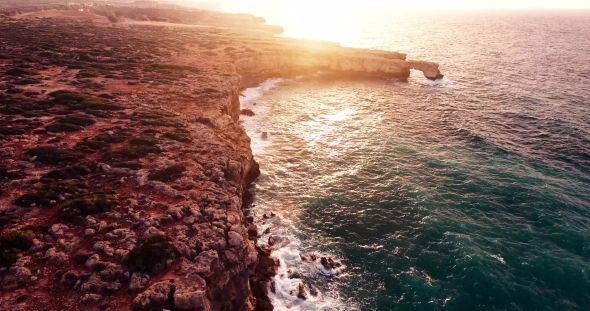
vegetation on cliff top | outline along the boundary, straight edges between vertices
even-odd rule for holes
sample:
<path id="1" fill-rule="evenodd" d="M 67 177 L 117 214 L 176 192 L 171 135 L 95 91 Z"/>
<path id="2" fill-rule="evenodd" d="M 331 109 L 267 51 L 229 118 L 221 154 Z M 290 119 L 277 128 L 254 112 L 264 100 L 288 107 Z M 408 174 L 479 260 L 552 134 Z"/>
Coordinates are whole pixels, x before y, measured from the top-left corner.
<path id="1" fill-rule="evenodd" d="M 164 235 L 153 235 L 141 240 L 138 244 L 129 254 L 124 264 L 133 272 L 153 274 L 157 273 L 164 269 L 167 265 L 167 261 L 176 257 L 177 250 L 175 248 Z"/>
<path id="2" fill-rule="evenodd" d="M 77 216 L 83 217 L 108 211 L 112 209 L 116 204 L 114 200 L 104 195 L 95 195 L 74 200 L 62 206 L 59 213 L 61 218 L 66 220 L 73 221 Z"/>
<path id="3" fill-rule="evenodd" d="M 13 231 L 5 235 L 0 238 L 0 267 L 9 267 L 17 261 L 18 257 L 18 252 L 27 250 L 31 247 L 33 238 L 30 232 L 17 231 Z"/>
<path id="4" fill-rule="evenodd" d="M 153 180 L 165 182 L 170 182 L 175 180 L 181 177 L 183 172 L 186 170 L 185 166 L 181 164 L 176 164 L 178 165 L 173 165 L 161 170 L 159 170 L 153 173 L 152 173 L 147 177 L 151 180 Z"/>

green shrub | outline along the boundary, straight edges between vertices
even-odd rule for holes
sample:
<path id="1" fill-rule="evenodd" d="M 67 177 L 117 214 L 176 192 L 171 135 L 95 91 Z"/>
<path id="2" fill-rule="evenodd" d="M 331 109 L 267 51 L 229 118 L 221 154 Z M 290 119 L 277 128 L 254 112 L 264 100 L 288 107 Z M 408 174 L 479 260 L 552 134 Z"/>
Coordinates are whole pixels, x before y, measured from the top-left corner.
<path id="1" fill-rule="evenodd" d="M 86 113 L 93 116 L 100 118 L 111 118 L 112 116 L 112 114 L 104 110 L 85 110 Z"/>
<path id="2" fill-rule="evenodd" d="M 26 118 L 34 118 L 46 116 L 49 116 L 50 114 L 46 112 L 42 111 L 26 111 L 28 112 L 23 112 L 21 115 Z"/>
<path id="3" fill-rule="evenodd" d="M 6 71 L 5 74 L 13 76 L 19 76 L 17 77 L 27 76 L 36 75 L 37 73 L 31 70 L 22 68 L 14 68 Z"/>
<path id="4" fill-rule="evenodd" d="M 65 105 L 74 110 L 107 110 L 111 111 L 118 110 L 122 110 L 123 108 L 117 105 L 104 102 L 104 100 L 99 98 L 92 98 L 82 94 L 76 92 L 65 90 L 59 90 L 47 94 L 52 97 L 55 103 Z"/>
<path id="5" fill-rule="evenodd" d="M 26 92 L 23 89 L 11 87 L 12 88 L 8 88 L 5 92 L 8 94 L 18 94 Z"/>
<path id="6" fill-rule="evenodd" d="M 129 145 L 118 150 L 105 153 L 102 158 L 104 161 L 113 163 L 114 162 L 122 162 L 139 159 L 144 157 L 151 153 L 161 153 L 160 147 L 155 146 Z"/>
<path id="7" fill-rule="evenodd" d="M 115 99 L 116 97 L 112 95 L 107 93 L 103 93 L 103 94 L 98 95 L 98 97 L 108 99 Z"/>
<path id="8" fill-rule="evenodd" d="M 85 96 L 79 93 L 73 91 L 63 90 L 58 90 L 47 94 L 50 96 L 54 98 L 54 102 L 59 103 L 82 102 L 85 98 Z"/>
<path id="9" fill-rule="evenodd" d="M 8 127 L 0 126 L 0 134 L 5 135 L 21 135 L 26 133 L 27 132 L 23 129 L 19 128 Z"/>
<path id="10" fill-rule="evenodd" d="M 84 70 L 80 70 L 76 76 L 76 78 L 80 79 L 81 78 L 90 78 L 97 77 L 100 75 L 96 72 L 91 70 L 83 69 Z"/>
<path id="11" fill-rule="evenodd" d="M 87 126 L 92 125 L 96 123 L 96 121 L 91 118 L 81 115 L 70 115 L 57 119 L 58 124 L 59 123 L 66 124 L 71 124 L 81 126 Z"/>
<path id="12" fill-rule="evenodd" d="M 115 201 L 103 195 L 96 195 L 98 196 L 93 196 L 76 199 L 68 203 L 61 207 L 59 215 L 63 219 L 71 221 L 79 216 L 83 217 L 108 211 L 112 209 L 115 205 Z"/>
<path id="13" fill-rule="evenodd" d="M 160 272 L 165 268 L 169 259 L 175 259 L 177 251 L 173 245 L 169 242 L 165 236 L 161 235 L 154 235 L 141 240 L 140 240 L 136 247 L 130 252 L 127 259 L 124 264 L 133 272 L 153 274 Z"/>
<path id="14" fill-rule="evenodd" d="M 131 136 L 129 133 L 123 131 L 117 130 L 112 135 L 106 133 L 100 134 L 94 137 L 86 138 L 76 144 L 76 148 L 86 153 L 93 153 L 94 151 L 103 149 L 107 147 L 111 144 L 124 142 L 127 138 Z"/>
<path id="15" fill-rule="evenodd" d="M 71 179 L 90 174 L 96 170 L 96 165 L 88 163 L 83 163 L 61 169 L 54 170 L 42 176 L 44 178 L 54 179 L 58 180 Z"/>
<path id="16" fill-rule="evenodd" d="M 21 196 L 15 200 L 14 204 L 20 207 L 30 207 L 33 203 L 39 206 L 49 206 L 51 201 L 53 200 L 57 202 L 59 200 L 59 196 L 68 193 L 73 194 L 78 190 L 75 186 L 67 184 L 53 184 L 51 185 L 45 185 L 40 189 L 33 193 L 28 193 Z"/>
<path id="17" fill-rule="evenodd" d="M 95 151 L 103 149 L 111 145 L 107 143 L 102 141 L 88 140 L 84 140 L 79 142 L 76 144 L 76 149 L 77 149 L 85 153 L 94 153 Z"/>
<path id="18" fill-rule="evenodd" d="M 8 169 L 4 167 L 0 167 L 0 181 L 7 179 L 9 180 L 13 180 L 24 179 L 26 175 L 24 173 L 12 171 L 8 171 Z"/>
<path id="19" fill-rule="evenodd" d="M 52 165 L 53 164 L 66 163 L 70 163 L 78 160 L 75 154 L 68 150 L 60 149 L 54 146 L 38 146 L 29 150 L 27 153 L 30 157 L 36 156 L 38 161 L 44 164 Z"/>
<path id="20" fill-rule="evenodd" d="M 103 141 L 109 143 L 119 143 L 123 142 L 129 138 L 132 135 L 127 132 L 120 130 L 116 130 L 112 135 L 105 133 L 98 135 L 93 138 L 93 140 L 99 141 Z"/>
<path id="21" fill-rule="evenodd" d="M 82 127 L 77 125 L 65 123 L 50 123 L 52 124 L 48 124 L 45 128 L 48 132 L 56 133 L 71 132 L 76 132 L 82 130 Z"/>
<path id="22" fill-rule="evenodd" d="M 148 178 L 151 180 L 155 180 L 164 182 L 168 182 L 173 181 L 181 177 L 183 172 L 186 170 L 184 166 L 185 165 L 178 164 L 177 165 L 173 165 L 164 169 L 157 171 L 153 173 L 149 174 Z"/>
<path id="23" fill-rule="evenodd" d="M 14 231 L 5 235 L 0 238 L 0 267 L 9 267 L 17 261 L 18 257 L 18 252 L 28 250 L 32 245 L 33 237 L 30 232 Z"/>
<path id="24" fill-rule="evenodd" d="M 25 78 L 15 81 L 14 82 L 15 85 L 29 85 L 38 84 L 42 83 L 41 80 L 40 80 L 33 78 Z"/>

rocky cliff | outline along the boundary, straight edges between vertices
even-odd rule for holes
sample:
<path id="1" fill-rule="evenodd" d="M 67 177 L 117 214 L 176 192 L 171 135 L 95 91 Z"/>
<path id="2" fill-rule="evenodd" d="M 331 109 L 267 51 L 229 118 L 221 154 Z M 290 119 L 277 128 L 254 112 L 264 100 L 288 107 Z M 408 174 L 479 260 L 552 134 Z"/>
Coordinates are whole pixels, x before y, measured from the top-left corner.
<path id="1" fill-rule="evenodd" d="M 258 234 L 251 215 L 244 215 L 242 208 L 252 202 L 248 187 L 259 176 L 259 168 L 252 156 L 249 138 L 239 123 L 241 90 L 265 79 L 329 70 L 342 74 L 371 74 L 406 78 L 411 69 L 422 70 L 428 78 L 439 78 L 438 65 L 426 62 L 405 61 L 405 54 L 344 48 L 332 43 L 276 38 L 269 32 L 235 30 L 201 26 L 175 29 L 157 26 L 112 27 L 108 25 L 57 19 L 5 19 L 0 19 L 0 218 L 0 304 L 12 310 L 272 310 L 268 295 L 278 262 L 270 257 L 270 250 L 257 247 Z"/>
<path id="2" fill-rule="evenodd" d="M 321 71 L 332 71 L 342 75 L 373 75 L 386 77 L 409 78 L 411 69 L 422 71 L 425 77 L 432 80 L 444 78 L 436 63 L 423 61 L 407 61 L 405 54 L 394 52 L 367 50 L 341 47 L 335 44 L 310 42 L 305 40 L 294 41 L 290 39 L 274 38 L 273 42 L 277 46 L 271 46 L 261 51 L 251 51 L 238 56 L 235 62 L 236 69 L 242 75 L 249 78 L 257 76 L 264 78 L 271 76 L 291 76 L 305 73 Z"/>

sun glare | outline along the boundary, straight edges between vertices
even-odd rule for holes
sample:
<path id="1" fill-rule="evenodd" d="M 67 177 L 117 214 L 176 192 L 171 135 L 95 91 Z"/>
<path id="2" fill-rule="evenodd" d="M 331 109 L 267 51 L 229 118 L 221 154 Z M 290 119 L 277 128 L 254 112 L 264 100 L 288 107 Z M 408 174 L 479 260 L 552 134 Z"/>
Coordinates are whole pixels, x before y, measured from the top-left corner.
<path id="1" fill-rule="evenodd" d="M 355 28 L 352 21 L 357 13 L 354 7 L 345 3 L 335 4 L 330 1 L 324 2 L 304 1 L 286 4 L 284 19 L 289 28 L 288 36 L 301 38 L 327 40 L 338 42 L 346 41 L 351 35 Z"/>

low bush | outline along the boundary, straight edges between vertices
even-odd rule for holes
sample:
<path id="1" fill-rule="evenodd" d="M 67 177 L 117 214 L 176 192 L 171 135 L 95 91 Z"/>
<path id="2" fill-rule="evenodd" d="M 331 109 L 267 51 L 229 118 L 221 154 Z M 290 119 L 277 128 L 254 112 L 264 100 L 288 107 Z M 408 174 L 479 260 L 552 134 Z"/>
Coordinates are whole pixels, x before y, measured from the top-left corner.
<path id="1" fill-rule="evenodd" d="M 76 76 L 76 78 L 80 79 L 81 78 L 90 78 L 97 77 L 100 75 L 96 72 L 91 70 L 83 69 L 84 70 L 80 70 Z"/>
<path id="2" fill-rule="evenodd" d="M 76 92 L 65 90 L 59 90 L 47 94 L 52 97 L 53 97 L 53 101 L 58 104 L 66 105 L 73 110 L 107 110 L 111 111 L 118 110 L 122 110 L 122 107 L 114 104 L 107 103 L 103 99 L 99 98 L 93 98 Z"/>
<path id="3" fill-rule="evenodd" d="M 70 115 L 63 117 L 56 120 L 58 123 L 67 124 L 71 124 L 81 126 L 87 126 L 92 125 L 96 123 L 96 121 L 91 118 L 88 117 L 83 115 Z"/>
<path id="4" fill-rule="evenodd" d="M 27 154 L 32 157 L 36 156 L 38 158 L 36 160 L 44 164 L 52 165 L 62 163 L 69 163 L 77 161 L 77 156 L 73 152 L 53 146 L 36 146 L 28 151 Z"/>
<path id="5" fill-rule="evenodd" d="M 118 150 L 105 153 L 102 157 L 103 161 L 112 163 L 117 162 L 122 162 L 139 159 L 144 157 L 152 153 L 160 153 L 161 151 L 158 146 L 129 145 Z"/>
<path id="6" fill-rule="evenodd" d="M 175 180 L 181 177 L 183 172 L 186 170 L 184 166 L 185 165 L 177 164 L 178 165 L 173 165 L 161 170 L 149 174 L 148 179 L 153 180 L 165 182 L 170 182 Z"/>
<path id="7" fill-rule="evenodd" d="M 104 133 L 93 137 L 86 138 L 76 144 L 76 149 L 80 150 L 86 153 L 93 153 L 98 150 L 101 150 L 115 143 L 119 143 L 123 142 L 128 139 L 131 135 L 124 131 L 116 130 L 118 131 L 113 131 L 113 134 Z"/>
<path id="8" fill-rule="evenodd" d="M 129 143 L 130 145 L 143 146 L 156 146 L 158 142 L 157 140 L 153 139 L 145 138 L 141 137 L 137 137 L 130 140 Z"/>
<path id="9" fill-rule="evenodd" d="M 115 201 L 111 199 L 104 195 L 96 195 L 98 196 L 93 196 L 76 199 L 68 203 L 61 207 L 59 214 L 59 216 L 63 219 L 70 221 L 74 220 L 77 216 L 83 217 L 108 211 L 112 209 L 115 205 Z"/>
<path id="10" fill-rule="evenodd" d="M 49 96 L 54 98 L 54 102 L 64 104 L 62 103 L 78 102 L 82 102 L 85 98 L 85 96 L 79 93 L 71 91 L 65 90 L 58 90 L 52 92 L 48 94 Z"/>
<path id="11" fill-rule="evenodd" d="M 0 181 L 3 180 L 14 180 L 23 179 L 27 176 L 25 174 L 20 172 L 14 171 L 9 171 L 8 169 L 4 167 L 0 167 Z"/>
<path id="12" fill-rule="evenodd" d="M 84 140 L 79 142 L 76 144 L 76 149 L 77 149 L 85 153 L 94 153 L 95 151 L 103 149 L 111 145 L 107 143 L 102 141 L 88 140 Z"/>
<path id="13" fill-rule="evenodd" d="M 0 238 L 0 267 L 9 267 L 17 261 L 19 251 L 25 251 L 29 249 L 32 245 L 33 241 L 33 235 L 29 232 L 18 231 L 14 231 L 5 235 Z"/>
<path id="14" fill-rule="evenodd" d="M 42 176 L 44 178 L 59 180 L 72 179 L 77 178 L 81 176 L 85 176 L 95 171 L 97 165 L 89 163 L 82 163 L 72 166 L 61 169 L 54 170 Z"/>
<path id="15" fill-rule="evenodd" d="M 48 124 L 45 128 L 48 132 L 56 133 L 71 132 L 76 132 L 82 130 L 82 127 L 77 125 L 66 123 L 50 123 L 52 124 Z"/>
<path id="16" fill-rule="evenodd" d="M 15 81 L 14 82 L 15 85 L 29 85 L 38 84 L 42 83 L 41 80 L 40 80 L 33 78 L 25 78 Z"/>
<path id="17" fill-rule="evenodd" d="M 6 71 L 5 74 L 12 76 L 23 77 L 23 76 L 27 76 L 36 75 L 37 73 L 29 69 L 19 68 L 14 68 Z"/>
<path id="18" fill-rule="evenodd" d="M 116 97 L 112 95 L 107 93 L 103 93 L 103 94 L 98 95 L 98 97 L 108 99 L 115 99 Z"/>
<path id="19" fill-rule="evenodd" d="M 140 240 L 136 247 L 130 252 L 124 264 L 133 272 L 152 274 L 160 272 L 167 266 L 167 261 L 176 257 L 177 251 L 174 246 L 170 243 L 164 235 L 154 235 Z"/>
<path id="20" fill-rule="evenodd" d="M 51 184 L 49 185 L 45 185 L 40 189 L 33 193 L 28 193 L 21 196 L 15 200 L 14 204 L 20 207 L 30 207 L 33 203 L 37 206 L 49 206 L 52 200 L 58 202 L 60 195 L 64 195 L 67 193 L 72 194 L 79 190 L 74 185 L 64 184 Z"/>

